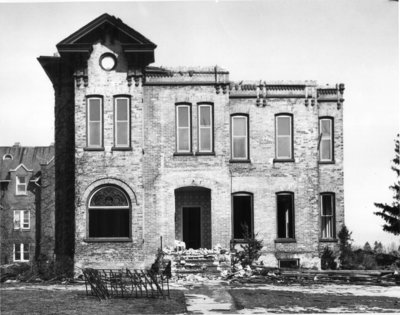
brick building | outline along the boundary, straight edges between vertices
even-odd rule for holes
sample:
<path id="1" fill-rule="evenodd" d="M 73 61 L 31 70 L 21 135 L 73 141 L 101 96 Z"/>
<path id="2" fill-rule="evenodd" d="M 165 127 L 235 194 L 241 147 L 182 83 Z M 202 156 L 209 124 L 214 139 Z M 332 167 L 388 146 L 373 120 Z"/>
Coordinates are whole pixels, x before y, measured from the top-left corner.
<path id="1" fill-rule="evenodd" d="M 6 264 L 14 262 L 27 262 L 32 261 L 42 252 L 48 254 L 51 259 L 53 253 L 54 233 L 54 207 L 52 203 L 54 192 L 54 178 L 51 174 L 51 169 L 54 169 L 54 147 L 24 147 L 16 144 L 11 147 L 0 147 L 0 201 L 1 243 L 1 264 Z"/>
<path id="2" fill-rule="evenodd" d="M 314 81 L 266 82 L 230 82 L 228 71 L 218 67 L 202 68 L 162 68 L 152 66 L 156 45 L 115 17 L 104 14 L 57 44 L 58 55 L 37 58 L 53 84 L 55 91 L 55 195 L 56 217 L 55 252 L 59 261 L 72 258 L 76 267 L 88 266 L 109 268 L 146 266 L 152 261 L 162 236 L 164 245 L 172 246 L 175 239 L 185 241 L 188 248 L 213 247 L 218 244 L 227 247 L 242 240 L 245 226 L 264 241 L 262 261 L 271 266 L 297 264 L 305 267 L 320 266 L 319 254 L 322 248 L 336 245 L 336 232 L 344 222 L 343 167 L 343 85 L 320 86 Z"/>

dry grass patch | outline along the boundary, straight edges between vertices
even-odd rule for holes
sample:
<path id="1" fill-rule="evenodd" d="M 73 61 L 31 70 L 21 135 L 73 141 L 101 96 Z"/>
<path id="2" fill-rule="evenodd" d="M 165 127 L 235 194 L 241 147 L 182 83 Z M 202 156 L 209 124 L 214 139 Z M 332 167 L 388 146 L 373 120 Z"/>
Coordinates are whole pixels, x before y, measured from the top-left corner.
<path id="1" fill-rule="evenodd" d="M 400 303 L 399 299 L 391 297 L 373 296 L 363 296 L 308 293 L 289 291 L 267 290 L 257 290 L 235 289 L 229 291 L 234 300 L 237 310 L 262 308 L 272 312 L 296 313 L 300 311 L 303 313 L 322 313 L 335 310 L 350 312 L 363 312 L 367 311 L 382 312 L 394 312 L 400 310 Z"/>
<path id="2" fill-rule="evenodd" d="M 183 292 L 176 290 L 171 290 L 171 298 L 163 300 L 162 298 L 112 299 L 101 301 L 91 296 L 86 296 L 85 291 L 79 290 L 52 290 L 40 288 L 34 286 L 23 288 L 14 288 L 11 290 L 1 290 L 1 314 L 82 314 L 94 315 L 103 314 L 172 314 L 183 313 L 186 311 L 185 300 Z"/>

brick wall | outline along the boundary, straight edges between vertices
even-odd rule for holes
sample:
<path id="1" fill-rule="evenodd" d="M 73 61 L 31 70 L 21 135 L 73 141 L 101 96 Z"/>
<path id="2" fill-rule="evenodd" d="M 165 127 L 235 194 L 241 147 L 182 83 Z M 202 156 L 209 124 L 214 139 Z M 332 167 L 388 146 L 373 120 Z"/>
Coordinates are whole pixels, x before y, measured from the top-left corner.
<path id="1" fill-rule="evenodd" d="M 121 46 L 117 43 L 105 46 L 100 44 L 93 45 L 93 51 L 88 61 L 88 87 L 82 86 L 75 89 L 75 133 L 76 137 L 75 158 L 76 193 L 75 197 L 76 209 L 75 267 L 97 267 L 102 266 L 106 268 L 129 267 L 138 267 L 143 266 L 144 258 L 142 251 L 145 238 L 143 236 L 143 214 L 144 210 L 142 169 L 143 159 L 143 126 L 143 117 L 142 88 L 134 85 L 129 86 L 127 79 L 128 64 L 121 51 Z M 94 190 L 102 185 L 115 185 L 123 189 L 130 198 L 131 208 L 131 242 L 106 242 L 101 243 L 88 241 L 88 215 L 87 202 Z M 87 151 L 86 126 L 86 96 L 94 94 L 103 96 L 104 141 L 104 149 L 96 151 Z M 131 95 L 131 150 L 121 151 L 112 149 L 114 142 L 113 120 L 114 116 L 114 95 Z M 114 50 L 118 56 L 116 71 L 105 72 L 99 65 L 99 59 L 102 54 Z"/>
<path id="2" fill-rule="evenodd" d="M 16 195 L 16 176 L 27 176 L 28 182 L 32 176 L 32 172 L 27 172 L 22 166 L 14 172 L 10 172 L 10 181 L 8 184 L 2 183 L 1 198 L 1 203 L 2 207 L 1 212 L 1 263 L 12 263 L 14 258 L 13 253 L 13 244 L 29 244 L 29 253 L 30 261 L 33 261 L 35 254 L 36 243 L 35 245 L 36 225 L 35 223 L 36 219 L 37 195 L 39 187 L 34 184 L 30 183 L 26 195 Z M 14 229 L 14 210 L 30 210 L 30 229 Z"/>
<path id="3" fill-rule="evenodd" d="M 110 268 L 148 266 L 153 259 L 162 237 L 164 245 L 172 246 L 175 239 L 181 237 L 178 212 L 181 202 L 175 195 L 176 189 L 184 187 L 202 187 L 210 190 L 209 215 L 204 222 L 209 222 L 210 228 L 203 227 L 203 246 L 212 247 L 218 244 L 228 248 L 232 235 L 232 219 L 231 194 L 237 192 L 250 192 L 254 198 L 254 230 L 264 242 L 262 259 L 269 265 L 277 265 L 279 259 L 299 259 L 304 267 L 319 266 L 319 254 L 324 246 L 335 247 L 335 240 L 320 242 L 320 215 L 319 196 L 321 192 L 334 192 L 336 199 L 336 223 L 338 232 L 344 220 L 343 185 L 343 160 L 342 107 L 332 100 L 331 94 L 339 93 L 333 88 L 324 94 L 328 96 L 317 100 L 318 88 L 314 82 L 292 83 L 274 83 L 279 88 L 272 88 L 272 96 L 265 93 L 266 86 L 249 85 L 238 87 L 229 83 L 228 72 L 214 68 L 199 70 L 169 70 L 163 74 L 145 74 L 145 81 L 139 80 L 138 84 L 129 84 L 127 78 L 129 66 L 116 40 L 113 44 L 95 44 L 87 64 L 88 84 L 76 84 L 73 93 L 69 82 L 59 96 L 57 109 L 70 108 L 73 95 L 74 109 L 67 112 L 67 122 L 58 118 L 56 132 L 56 176 L 61 177 L 72 168 L 75 172 L 60 180 L 56 184 L 56 222 L 68 222 L 67 227 L 74 220 L 76 229 L 58 236 L 58 240 L 69 238 L 63 251 L 72 248 L 68 241 L 74 240 L 75 268 L 88 266 Z M 88 201 L 93 191 L 102 185 L 117 185 L 125 191 L 131 201 L 131 241 L 99 242 L 88 238 Z M 123 151 L 113 150 L 113 96 L 121 94 L 131 96 L 131 149 Z M 102 95 L 104 111 L 104 148 L 94 151 L 86 149 L 86 99 L 87 95 Z M 245 113 L 249 118 L 249 163 L 231 163 L 230 132 L 230 114 Z M 276 192 L 289 191 L 294 194 L 295 214 L 295 241 L 285 242 L 277 240 Z M 275 162 L 275 114 L 288 113 L 293 114 L 294 138 L 294 161 Z M 192 154 L 183 156 L 175 154 L 175 106 L 182 101 L 192 106 Z M 210 155 L 197 155 L 198 140 L 197 129 L 197 105 L 203 102 L 212 103 L 214 114 L 214 153 Z M 322 116 L 333 116 L 335 125 L 335 164 L 319 164 L 318 151 L 319 126 L 317 119 Z M 118 65 L 115 71 L 106 72 L 98 65 L 101 54 L 111 51 L 118 55 Z M 61 159 L 61 152 L 71 154 L 71 144 L 75 149 L 73 158 Z M 75 218 L 71 213 L 71 197 L 75 196 Z M 62 185 L 68 188 L 69 194 L 60 189 Z M 67 203 L 61 206 L 62 199 Z"/>
<path id="4" fill-rule="evenodd" d="M 45 256 L 46 260 L 52 260 L 54 257 L 55 235 L 55 168 L 54 159 L 47 163 L 41 165 L 41 214 L 37 220 L 38 224 L 37 224 L 40 229 L 40 233 L 37 238 L 37 242 L 39 243 L 39 253 Z"/>

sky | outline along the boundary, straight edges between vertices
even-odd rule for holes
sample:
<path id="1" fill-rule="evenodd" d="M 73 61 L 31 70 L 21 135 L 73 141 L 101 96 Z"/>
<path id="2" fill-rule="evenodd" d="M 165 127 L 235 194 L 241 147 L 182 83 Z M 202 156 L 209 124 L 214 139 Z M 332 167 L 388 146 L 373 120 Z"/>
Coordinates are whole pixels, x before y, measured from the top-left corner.
<path id="1" fill-rule="evenodd" d="M 40 55 L 54 55 L 57 43 L 103 13 L 114 15 L 158 45 L 155 52 L 156 66 L 209 66 L 218 65 L 230 71 L 230 80 L 317 80 L 319 84 L 345 83 L 344 125 L 345 220 L 356 245 L 377 241 L 400 244 L 400 238 L 382 231 L 383 220 L 374 215 L 374 202 L 392 202 L 392 193 L 388 188 L 395 180 L 395 174 L 390 168 L 394 153 L 394 139 L 399 130 L 399 47 L 398 2 L 387 0 L 277 0 L 256 1 L 116 2 L 74 2 L 8 3 L 0 0 L 0 76 L 0 146 L 7 146 L 19 142 L 25 146 L 48 145 L 54 141 L 54 97 L 52 85 L 36 59 Z"/>

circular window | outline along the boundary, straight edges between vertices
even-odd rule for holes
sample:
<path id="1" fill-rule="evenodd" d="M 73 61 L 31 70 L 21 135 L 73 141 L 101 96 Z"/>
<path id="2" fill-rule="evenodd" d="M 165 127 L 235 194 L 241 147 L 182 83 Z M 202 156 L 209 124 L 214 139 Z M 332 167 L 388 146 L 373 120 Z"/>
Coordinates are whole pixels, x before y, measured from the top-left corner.
<path id="1" fill-rule="evenodd" d="M 116 65 L 116 58 L 113 54 L 109 53 L 105 53 L 107 54 L 103 54 L 100 59 L 100 65 L 104 70 L 109 71 L 114 69 Z"/>

